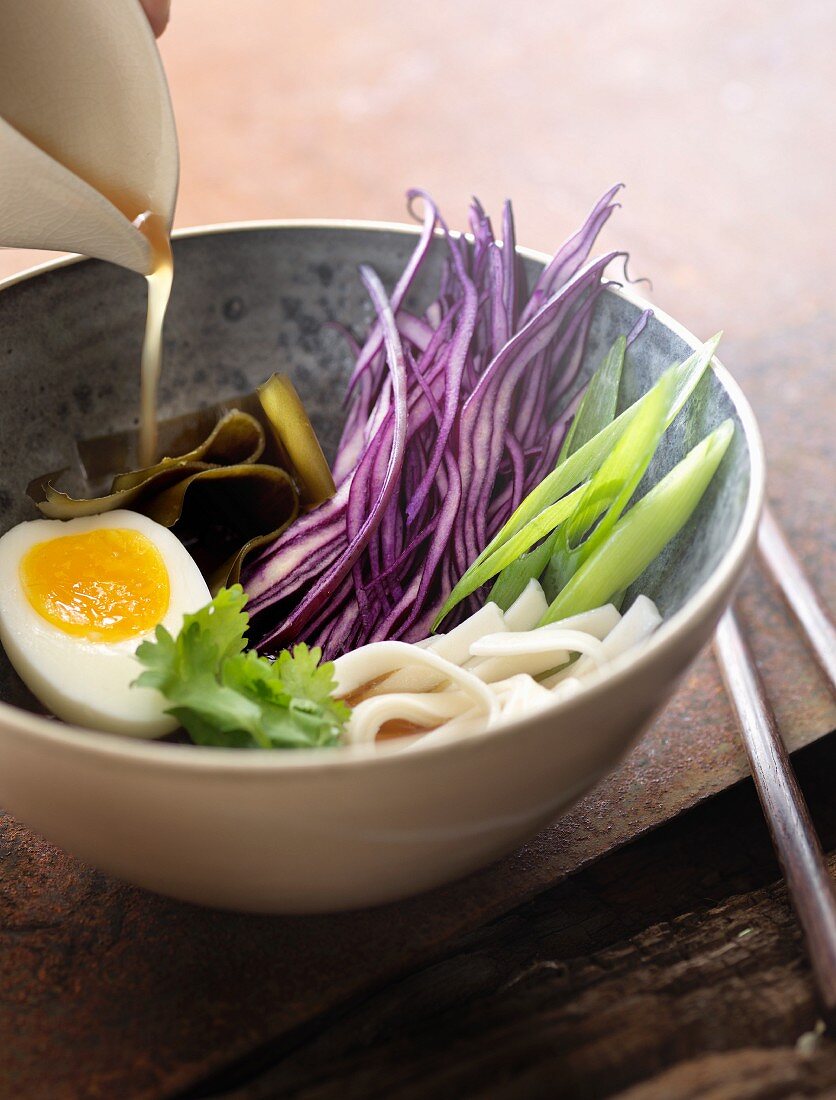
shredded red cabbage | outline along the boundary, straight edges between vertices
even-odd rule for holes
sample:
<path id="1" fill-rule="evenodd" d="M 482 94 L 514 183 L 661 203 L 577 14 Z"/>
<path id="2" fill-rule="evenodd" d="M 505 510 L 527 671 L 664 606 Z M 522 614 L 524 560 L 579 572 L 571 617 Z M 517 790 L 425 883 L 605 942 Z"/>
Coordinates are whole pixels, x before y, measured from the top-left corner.
<path id="1" fill-rule="evenodd" d="M 389 299 L 370 268 L 359 269 L 377 316 L 358 354 L 349 384 L 347 418 L 334 466 L 337 495 L 294 523 L 248 567 L 243 579 L 252 615 L 250 641 L 269 654 L 299 640 L 321 646 L 327 659 L 367 642 L 384 639 L 418 640 L 425 635 L 450 589 L 515 508 L 555 464 L 562 441 L 583 392 L 577 381 L 595 305 L 605 286 L 604 268 L 621 253 L 609 252 L 589 262 L 594 240 L 617 205 L 613 186 L 596 205 L 581 228 L 558 250 L 529 293 L 516 248 L 511 203 L 502 210 L 503 244 L 495 239 L 489 218 L 476 199 L 470 209 L 471 241 L 450 232 L 430 196 L 418 189 L 409 193 L 409 202 L 424 201 L 423 225 L 414 252 Z M 406 311 L 404 304 L 437 233 L 447 249 L 437 296 L 421 318 Z M 459 605 L 460 616 L 473 611 L 477 596 Z"/>

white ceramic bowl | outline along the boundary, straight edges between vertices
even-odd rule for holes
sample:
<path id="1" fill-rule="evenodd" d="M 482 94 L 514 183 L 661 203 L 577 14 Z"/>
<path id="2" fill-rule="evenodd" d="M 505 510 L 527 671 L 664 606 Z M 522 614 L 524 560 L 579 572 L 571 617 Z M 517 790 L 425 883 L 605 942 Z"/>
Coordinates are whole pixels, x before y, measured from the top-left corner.
<path id="1" fill-rule="evenodd" d="M 698 392 L 706 430 L 730 414 L 738 426 L 734 443 L 696 517 L 640 587 L 659 601 L 667 620 L 646 646 L 614 663 L 580 694 L 513 726 L 409 754 L 395 741 L 373 748 L 268 753 L 142 742 L 71 728 L 26 709 L 32 705 L 8 668 L 1 677 L 0 804 L 54 842 L 101 869 L 148 888 L 198 903 L 261 912 L 327 911 L 391 901 L 452 880 L 505 854 L 549 822 L 612 768 L 674 690 L 677 680 L 710 636 L 735 587 L 753 544 L 764 491 L 763 453 L 752 411 L 728 373 L 717 363 Z M 388 279 L 397 272 L 414 237 L 412 228 L 354 223 L 272 223 L 190 231 L 177 244 L 178 281 L 169 325 L 166 412 L 180 412 L 199 394 L 218 398 L 248 387 L 272 370 L 278 341 L 325 437 L 333 439 L 336 423 L 334 387 L 347 368 L 330 336 L 309 319 L 332 311 L 354 322 L 366 309 L 353 285 L 355 263 L 370 259 Z M 2 392 L 6 406 L 16 399 L 31 416 L 13 438 L 0 443 L 0 468 L 10 503 L 3 528 L 30 514 L 20 501 L 28 477 L 60 464 L 72 439 L 131 423 L 142 304 L 141 287 L 99 262 L 48 265 L 0 285 L 0 342 L 11 346 Z M 627 388 L 641 393 L 669 362 L 685 357 L 698 341 L 659 311 L 639 345 Z M 591 367 L 601 347 L 646 305 L 632 293 L 609 291 L 598 313 L 588 358 Z M 669 463 L 687 444 L 673 426 Z M 543 261 L 537 253 L 523 253 L 531 270 Z"/>

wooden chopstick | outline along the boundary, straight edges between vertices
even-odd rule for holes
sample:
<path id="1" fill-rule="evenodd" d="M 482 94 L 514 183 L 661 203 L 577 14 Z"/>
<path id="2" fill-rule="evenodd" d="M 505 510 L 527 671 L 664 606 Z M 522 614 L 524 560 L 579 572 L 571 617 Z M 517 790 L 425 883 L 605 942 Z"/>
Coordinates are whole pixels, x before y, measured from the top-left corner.
<path id="1" fill-rule="evenodd" d="M 789 892 L 804 934 L 824 1017 L 830 1028 L 836 1027 L 836 897 L 820 843 L 793 770 L 774 715 L 748 645 L 740 629 L 734 610 L 730 608 L 723 616 L 715 634 L 714 647 L 721 673 L 738 721 L 756 787 Z"/>
<path id="2" fill-rule="evenodd" d="M 770 509 L 765 506 L 758 531 L 758 550 L 763 562 L 795 617 L 810 648 L 828 680 L 831 691 L 836 695 L 836 627 L 828 611 L 819 599 Z"/>
<path id="3" fill-rule="evenodd" d="M 836 896 L 819 840 L 794 773 L 769 700 L 732 607 L 722 618 L 715 636 L 715 652 L 725 685 L 737 718 L 757 790 L 790 894 L 804 934 L 825 1019 L 832 1029 L 836 1024 Z M 836 627 L 805 574 L 768 506 L 764 511 L 758 534 L 758 549 L 763 562 L 787 602 L 811 650 L 836 695 Z"/>

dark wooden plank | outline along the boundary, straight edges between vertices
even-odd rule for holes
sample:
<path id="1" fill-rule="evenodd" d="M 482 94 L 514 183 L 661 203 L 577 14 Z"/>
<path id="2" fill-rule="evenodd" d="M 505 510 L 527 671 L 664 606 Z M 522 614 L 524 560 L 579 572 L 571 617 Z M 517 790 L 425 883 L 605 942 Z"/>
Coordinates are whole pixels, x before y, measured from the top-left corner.
<path id="1" fill-rule="evenodd" d="M 711 1055 L 680 1065 L 651 1081 L 643 1083 L 620 1094 L 619 1100 L 704 1100 L 791 1100 L 805 1096 L 833 1097 L 836 1084 L 836 1048 L 810 1033 L 810 1043 L 805 1036 L 800 1045 L 773 1049 L 746 1049 L 720 1055 Z"/>

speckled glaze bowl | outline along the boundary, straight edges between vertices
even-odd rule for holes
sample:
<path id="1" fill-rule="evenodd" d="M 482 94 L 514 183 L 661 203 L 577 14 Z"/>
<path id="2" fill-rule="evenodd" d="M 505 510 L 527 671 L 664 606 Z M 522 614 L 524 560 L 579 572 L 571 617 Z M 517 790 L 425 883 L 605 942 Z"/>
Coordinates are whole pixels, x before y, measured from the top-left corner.
<path id="1" fill-rule="evenodd" d="M 203 904 L 263 912 L 323 911 L 386 902 L 447 882 L 508 852 L 555 817 L 614 766 L 676 686 L 677 680 L 709 637 L 731 595 L 753 544 L 764 488 L 763 454 L 753 414 L 731 377 L 717 364 L 693 395 L 699 413 L 688 428 L 677 420 L 647 477 L 654 482 L 695 442 L 728 416 L 736 421 L 735 437 L 696 515 L 636 586 L 655 600 L 667 619 L 648 645 L 616 662 L 581 694 L 514 726 L 411 754 L 396 743 L 323 752 L 265 753 L 136 741 L 68 727 L 46 717 L 0 654 L 0 804 L 46 837 L 100 868 L 148 888 Z M 360 328 L 371 312 L 356 272 L 359 262 L 371 263 L 391 286 L 413 246 L 415 229 L 391 225 L 315 222 L 248 224 L 189 231 L 175 241 L 176 280 L 167 329 L 161 413 L 173 415 L 250 389 L 277 368 L 291 373 L 331 454 L 341 425 L 341 398 L 350 362 L 342 339 L 324 322 L 338 320 Z M 23 491 L 31 477 L 71 463 L 76 441 L 136 424 L 144 287 L 140 279 L 96 260 L 53 263 L 0 285 L 0 530 L 34 515 Z M 623 383 L 625 403 L 639 397 L 671 363 L 685 358 L 698 342 L 658 310 L 632 353 Z M 645 304 L 628 291 L 609 290 L 598 307 L 584 367 L 589 371 L 615 336 L 628 330 Z M 523 251 L 530 274 L 545 258 Z"/>

